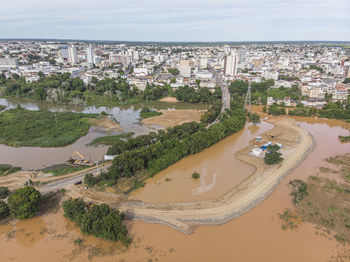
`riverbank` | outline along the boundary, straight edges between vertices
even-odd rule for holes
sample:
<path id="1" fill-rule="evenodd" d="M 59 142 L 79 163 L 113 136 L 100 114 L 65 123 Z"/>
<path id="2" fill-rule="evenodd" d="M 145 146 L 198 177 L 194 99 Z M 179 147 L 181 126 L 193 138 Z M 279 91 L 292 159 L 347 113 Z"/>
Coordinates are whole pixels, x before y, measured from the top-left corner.
<path id="1" fill-rule="evenodd" d="M 273 167 L 269 167 L 259 164 L 259 160 L 264 161 L 261 159 L 255 159 L 247 158 L 245 153 L 248 149 L 246 148 L 236 155 L 238 158 L 251 164 L 256 167 L 255 173 L 236 187 L 221 197 L 214 200 L 206 201 L 168 204 L 149 204 L 138 201 L 123 202 L 115 205 L 118 209 L 127 213 L 130 218 L 151 223 L 158 223 L 170 226 L 186 234 L 193 232 L 194 227 L 201 225 L 219 225 L 227 222 L 241 215 L 257 205 L 265 199 L 274 189 L 286 175 L 287 175 L 302 162 L 315 146 L 315 142 L 311 135 L 306 131 L 297 126 L 294 121 L 288 119 L 276 122 L 276 127 L 269 131 L 268 134 L 274 136 L 291 133 L 295 134 L 291 141 L 285 141 L 290 147 L 283 163 Z M 280 141 L 276 138 L 275 142 Z"/>
<path id="2" fill-rule="evenodd" d="M 172 127 L 183 124 L 183 123 L 190 122 L 194 121 L 199 122 L 201 117 L 206 111 L 207 110 L 161 110 L 159 111 L 163 114 L 158 116 L 145 119 L 144 119 L 140 122 L 145 125 L 150 127 L 155 126 L 160 126 L 165 128 Z"/>

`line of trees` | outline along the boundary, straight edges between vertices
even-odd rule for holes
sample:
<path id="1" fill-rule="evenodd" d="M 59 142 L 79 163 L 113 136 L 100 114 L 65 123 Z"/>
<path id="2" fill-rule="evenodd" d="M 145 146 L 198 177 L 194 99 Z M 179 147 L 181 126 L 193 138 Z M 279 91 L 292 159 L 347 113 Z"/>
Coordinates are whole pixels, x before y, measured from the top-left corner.
<path id="1" fill-rule="evenodd" d="M 43 73 L 37 82 L 27 83 L 24 77 L 20 77 L 13 73 L 12 78 L 6 79 L 5 74 L 0 74 L 0 84 L 4 86 L 4 92 L 6 96 L 21 97 L 58 102 L 67 102 L 80 101 L 89 103 L 93 103 L 99 101 L 96 97 L 102 97 L 107 101 L 116 103 L 120 103 L 131 100 L 133 101 L 156 100 L 168 95 L 169 93 L 170 86 L 158 87 L 147 85 L 146 89 L 142 91 L 129 85 L 125 79 L 121 78 L 106 78 L 102 80 L 99 80 L 94 76 L 89 84 L 85 84 L 81 78 L 72 78 L 70 73 L 65 73 L 44 77 Z"/>
<path id="2" fill-rule="evenodd" d="M 145 136 L 141 136 L 136 138 L 118 142 L 118 145 L 114 145 L 108 150 L 108 154 L 114 154 L 118 156 L 113 160 L 113 164 L 108 173 L 104 175 L 104 179 L 115 181 L 122 177 L 131 177 L 141 170 L 146 170 L 152 176 L 183 158 L 189 155 L 197 153 L 221 140 L 226 137 L 238 131 L 244 126 L 246 119 L 246 114 L 240 103 L 239 105 L 222 114 L 218 123 L 212 125 L 206 129 L 207 122 L 195 123 L 197 122 L 188 123 L 168 129 L 167 132 L 161 131 L 157 134 L 153 133 Z"/>
<path id="3" fill-rule="evenodd" d="M 187 85 L 179 87 L 175 90 L 175 96 L 179 101 L 195 103 L 213 103 L 211 102 L 218 100 L 216 99 L 221 99 L 221 92 L 220 88 L 217 87 L 214 92 L 212 92 L 206 87 L 200 87 L 196 89 Z"/>

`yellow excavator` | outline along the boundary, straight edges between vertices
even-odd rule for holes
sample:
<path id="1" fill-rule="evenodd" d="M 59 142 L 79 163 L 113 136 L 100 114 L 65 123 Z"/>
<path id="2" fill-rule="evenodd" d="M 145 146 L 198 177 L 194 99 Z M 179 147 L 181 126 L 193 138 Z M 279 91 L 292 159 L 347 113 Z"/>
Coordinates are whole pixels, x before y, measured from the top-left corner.
<path id="1" fill-rule="evenodd" d="M 93 166 L 94 163 L 92 161 L 86 160 L 84 156 L 77 151 L 75 151 L 67 162 L 70 164 L 74 165 L 78 165 Z M 74 156 L 76 155 L 81 158 L 79 159 L 75 159 Z"/>

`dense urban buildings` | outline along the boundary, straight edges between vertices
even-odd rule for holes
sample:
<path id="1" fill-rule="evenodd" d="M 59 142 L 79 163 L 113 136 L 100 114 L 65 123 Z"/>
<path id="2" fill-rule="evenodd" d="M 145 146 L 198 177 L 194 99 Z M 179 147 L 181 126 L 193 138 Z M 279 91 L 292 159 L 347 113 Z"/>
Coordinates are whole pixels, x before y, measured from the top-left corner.
<path id="1" fill-rule="evenodd" d="M 334 45 L 319 43 L 303 43 L 219 44 L 215 45 L 211 44 L 187 44 L 177 45 L 173 44 L 99 43 L 52 41 L 14 41 L 0 41 L 0 69 L 7 78 L 17 75 L 24 78 L 28 82 L 34 82 L 40 80 L 40 75 L 45 76 L 66 73 L 70 73 L 72 78 L 81 78 L 86 85 L 94 79 L 101 80 L 107 78 L 125 78 L 133 88 L 144 90 L 147 85 L 154 86 L 170 85 L 174 89 L 186 85 L 196 88 L 200 85 L 213 91 L 218 84 L 213 72 L 218 72 L 222 77 L 223 81 L 241 80 L 259 83 L 272 78 L 274 82 L 273 88 L 298 88 L 302 95 L 295 101 L 289 97 L 281 98 L 271 97 L 260 102 L 270 104 L 275 103 L 293 105 L 301 102 L 306 106 L 323 107 L 326 102 L 332 101 L 347 102 L 350 86 L 349 82 L 344 80 L 350 77 L 350 67 L 349 50 L 340 45 Z"/>

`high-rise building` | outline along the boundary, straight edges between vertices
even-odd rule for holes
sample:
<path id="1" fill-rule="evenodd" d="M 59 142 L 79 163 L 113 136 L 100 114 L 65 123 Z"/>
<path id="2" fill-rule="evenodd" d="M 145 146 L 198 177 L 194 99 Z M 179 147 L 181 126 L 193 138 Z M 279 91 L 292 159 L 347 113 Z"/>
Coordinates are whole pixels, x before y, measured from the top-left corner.
<path id="1" fill-rule="evenodd" d="M 231 55 L 225 57 L 224 72 L 226 76 L 233 76 L 236 74 L 237 74 L 238 54 L 237 51 L 233 51 L 231 54 Z"/>
<path id="2" fill-rule="evenodd" d="M 93 68 L 94 63 L 94 59 L 91 44 L 86 50 L 86 56 L 87 64 L 88 68 Z"/>
<path id="3" fill-rule="evenodd" d="M 181 76 L 186 77 L 187 77 L 187 78 L 191 76 L 191 68 L 189 62 L 189 60 L 181 60 L 180 62 L 179 71 Z"/>
<path id="4" fill-rule="evenodd" d="M 74 45 L 73 45 L 69 47 L 68 48 L 68 59 L 71 64 L 76 64 L 78 60 L 77 53 L 77 51 Z"/>
<path id="5" fill-rule="evenodd" d="M 238 62 L 244 62 L 245 60 L 245 50 L 241 50 L 243 49 L 239 50 L 238 55 L 238 59 L 239 57 Z"/>

